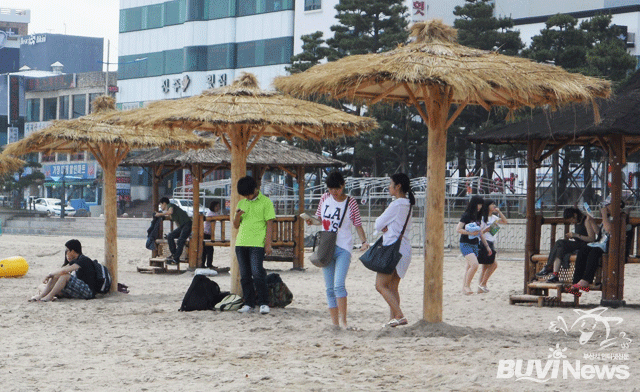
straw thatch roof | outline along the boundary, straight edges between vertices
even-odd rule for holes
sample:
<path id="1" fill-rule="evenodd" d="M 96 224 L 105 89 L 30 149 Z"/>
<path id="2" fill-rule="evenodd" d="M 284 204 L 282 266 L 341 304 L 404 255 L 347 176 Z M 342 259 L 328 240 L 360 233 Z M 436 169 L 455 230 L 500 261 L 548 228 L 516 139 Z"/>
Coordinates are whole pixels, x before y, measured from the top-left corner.
<path id="1" fill-rule="evenodd" d="M 502 55 L 494 52 L 469 48 L 456 43 L 456 30 L 444 24 L 438 19 L 414 24 L 411 29 L 415 41 L 388 52 L 382 53 L 349 56 L 333 62 L 317 65 L 302 73 L 274 79 L 276 88 L 298 97 L 326 94 L 335 98 L 358 99 L 375 102 L 381 99 L 410 102 L 427 100 L 429 85 L 448 86 L 452 88 L 452 103 L 478 105 L 489 109 L 493 106 L 504 106 L 513 110 L 521 107 L 547 105 L 556 107 L 563 103 L 589 101 L 596 97 L 608 97 L 611 85 L 607 81 L 566 72 L 562 68 L 533 62 L 527 59 Z"/>
<path id="2" fill-rule="evenodd" d="M 20 170 L 25 164 L 25 162 L 17 158 L 8 155 L 4 154 L 0 154 L 0 174 L 11 173 Z"/>
<path id="3" fill-rule="evenodd" d="M 158 128 L 150 132 L 150 128 L 116 126 L 99 122 L 99 118 L 109 112 L 116 112 L 113 97 L 99 97 L 94 102 L 94 112 L 86 116 L 71 120 L 56 120 L 48 127 L 33 133 L 18 142 L 7 145 L 5 153 L 16 156 L 22 155 L 33 152 L 74 152 L 87 150 L 101 144 L 106 144 L 133 149 L 154 147 L 179 149 L 194 148 L 205 148 L 210 146 L 211 141 L 200 137 L 192 133 L 177 129 L 166 128 Z"/>
<path id="4" fill-rule="evenodd" d="M 521 143 L 538 139 L 560 143 L 570 141 L 574 144 L 586 145 L 590 143 L 595 143 L 595 139 L 617 134 L 624 135 L 626 143 L 640 143 L 640 72 L 636 72 L 628 82 L 609 100 L 599 99 L 598 103 L 600 110 L 601 122 L 595 125 L 592 120 L 593 112 L 591 107 L 572 107 L 564 108 L 555 112 L 546 111 L 538 113 L 523 121 L 488 130 L 480 134 L 469 137 L 469 141 L 494 144 Z"/>
<path id="5" fill-rule="evenodd" d="M 344 162 L 292 146 L 266 139 L 260 139 L 247 157 L 247 166 L 253 165 L 292 167 L 300 166 L 307 167 L 333 167 L 345 166 Z M 231 160 L 231 152 L 221 143 L 215 143 L 213 147 L 208 149 L 191 150 L 184 152 L 169 150 L 162 151 L 158 149 L 153 149 L 128 158 L 123 161 L 122 166 L 153 166 L 162 164 L 166 166 L 177 166 L 182 167 L 192 164 L 199 164 L 204 167 L 213 166 L 230 166 Z"/>
<path id="6" fill-rule="evenodd" d="M 204 130 L 220 135 L 231 132 L 233 126 L 241 125 L 253 127 L 263 136 L 296 137 L 319 140 L 325 138 L 333 138 L 356 135 L 377 127 L 375 120 L 367 117 L 355 116 L 327 106 L 290 97 L 277 92 L 261 90 L 254 75 L 245 74 L 229 86 L 204 91 L 201 95 L 176 100 L 156 101 L 143 108 L 113 114 L 102 118 L 106 122 L 134 126 L 159 125 L 171 127 L 177 123 L 183 128 Z"/>

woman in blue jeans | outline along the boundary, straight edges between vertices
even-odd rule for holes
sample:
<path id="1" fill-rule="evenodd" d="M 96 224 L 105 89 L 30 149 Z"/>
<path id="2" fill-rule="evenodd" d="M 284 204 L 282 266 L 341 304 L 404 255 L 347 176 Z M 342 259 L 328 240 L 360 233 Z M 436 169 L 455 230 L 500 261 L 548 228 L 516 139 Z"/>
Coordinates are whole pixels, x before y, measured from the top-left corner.
<path id="1" fill-rule="evenodd" d="M 361 250 L 366 250 L 369 246 L 362 225 L 357 203 L 353 198 L 349 198 L 344 192 L 345 180 L 339 172 L 335 171 L 327 175 L 326 184 L 328 191 L 321 198 L 316 215 L 322 222 L 323 230 L 337 232 L 336 246 L 332 262 L 323 269 L 328 307 L 333 325 L 347 327 L 347 293 L 345 285 L 346 276 L 350 265 L 353 243 L 351 227 L 355 227 L 362 244 Z M 311 224 L 310 219 L 306 223 Z"/>

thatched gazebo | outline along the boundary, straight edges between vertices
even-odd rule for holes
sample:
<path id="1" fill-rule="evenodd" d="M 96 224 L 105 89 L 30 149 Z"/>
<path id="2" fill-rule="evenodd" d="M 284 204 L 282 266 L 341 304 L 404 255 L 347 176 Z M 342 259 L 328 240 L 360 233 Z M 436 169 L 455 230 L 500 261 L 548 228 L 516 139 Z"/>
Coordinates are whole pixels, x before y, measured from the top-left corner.
<path id="1" fill-rule="evenodd" d="M 49 127 L 40 130 L 17 142 L 8 145 L 4 153 L 15 156 L 19 156 L 34 152 L 50 153 L 54 152 L 73 153 L 80 151 L 91 151 L 104 171 L 105 256 L 105 262 L 112 275 L 112 290 L 116 290 L 118 281 L 117 268 L 117 240 L 116 169 L 120 162 L 124 159 L 131 149 L 136 149 L 153 147 L 181 149 L 198 148 L 206 148 L 211 146 L 211 140 L 207 140 L 184 130 L 169 128 L 129 127 L 117 126 L 101 123 L 98 119 L 106 113 L 116 112 L 114 98 L 102 96 L 93 101 L 93 113 L 77 119 L 53 121 Z"/>
<path id="2" fill-rule="evenodd" d="M 25 162 L 17 158 L 8 155 L 3 152 L 0 156 L 0 174 L 4 174 L 14 172 L 19 170 L 25 166 Z"/>
<path id="3" fill-rule="evenodd" d="M 608 257 L 603 259 L 602 305 L 617 306 L 623 304 L 624 268 L 627 257 L 625 253 L 624 238 L 626 225 L 621 222 L 620 206 L 623 184 L 622 168 L 626 165 L 627 158 L 640 150 L 640 72 L 637 72 L 610 100 L 600 100 L 601 123 L 594 124 L 592 107 L 572 107 L 557 111 L 537 113 L 527 120 L 486 131 L 469 139 L 474 142 L 492 144 L 527 144 L 528 173 L 527 188 L 527 229 L 525 249 L 524 278 L 524 293 L 528 292 L 527 285 L 535 273 L 530 257 L 537 252 L 536 245 L 533 240 L 536 227 L 536 221 L 540 216 L 535 214 L 536 182 L 536 169 L 540 167 L 544 160 L 566 146 L 593 146 L 601 149 L 607 154 L 611 168 L 611 190 L 613 226 L 620 229 L 613 232 L 609 241 L 609 249 Z"/>
<path id="4" fill-rule="evenodd" d="M 317 65 L 304 72 L 276 79 L 273 84 L 279 89 L 295 96 L 303 97 L 321 94 L 335 98 L 374 104 L 381 101 L 402 102 L 415 107 L 429 128 L 427 169 L 428 187 L 425 220 L 425 274 L 423 307 L 425 321 L 442 322 L 442 303 L 446 134 L 449 127 L 467 105 L 479 105 L 488 110 L 495 106 L 506 107 L 512 111 L 525 106 L 532 107 L 547 105 L 554 107 L 573 102 L 591 102 L 598 97 L 607 97 L 611 90 L 607 81 L 569 73 L 558 67 L 533 62 L 529 60 L 461 46 L 456 41 L 456 30 L 436 20 L 413 24 L 411 31 L 415 41 L 388 52 L 349 56 L 334 62 Z M 453 104 L 458 107 L 451 113 Z"/>
<path id="5" fill-rule="evenodd" d="M 231 153 L 231 183 L 236 184 L 239 179 L 246 175 L 246 164 L 247 156 L 261 137 L 266 136 L 320 140 L 352 136 L 375 128 L 378 124 L 371 118 L 355 116 L 327 106 L 293 98 L 277 92 L 261 90 L 253 74 L 244 74 L 229 86 L 205 91 L 199 95 L 176 100 L 153 102 L 146 107 L 127 112 L 113 113 L 101 119 L 112 124 L 172 127 L 204 131 L 219 136 Z M 232 255 L 231 272 L 231 292 L 241 293 L 239 272 L 234 250 L 237 231 L 234 227 L 231 238 Z M 231 210 L 232 221 L 239 198 L 236 187 L 232 185 Z M 194 209 L 194 228 L 197 234 L 198 227 L 195 222 L 199 220 L 199 211 Z M 202 178 L 202 173 L 196 171 L 192 176 L 199 182 Z M 194 195 L 197 199 L 199 190 L 194 180 Z"/>
<path id="6" fill-rule="evenodd" d="M 211 171 L 230 168 L 232 159 L 230 151 L 217 138 L 212 148 L 205 149 L 182 151 L 152 149 L 128 158 L 123 161 L 122 166 L 133 166 L 150 167 L 152 174 L 153 182 L 152 201 L 154 206 L 158 204 L 159 198 L 158 184 L 161 179 L 179 169 L 187 168 L 192 172 L 201 172 L 204 179 Z M 260 138 L 247 156 L 246 166 L 256 178 L 259 183 L 263 173 L 268 169 L 279 169 L 296 178 L 298 183 L 299 213 L 304 212 L 304 195 L 305 183 L 304 178 L 305 168 L 341 167 L 345 165 L 343 162 L 315 153 L 265 138 Z M 190 248 L 189 267 L 196 267 L 202 252 L 202 233 L 198 232 L 200 240 L 190 242 Z M 298 245 L 303 243 L 304 230 L 303 221 L 297 218 L 296 223 L 297 239 Z M 297 246 L 298 254 L 295 255 L 294 268 L 303 268 L 303 246 Z M 194 212 L 199 209 L 199 199 L 194 195 Z"/>

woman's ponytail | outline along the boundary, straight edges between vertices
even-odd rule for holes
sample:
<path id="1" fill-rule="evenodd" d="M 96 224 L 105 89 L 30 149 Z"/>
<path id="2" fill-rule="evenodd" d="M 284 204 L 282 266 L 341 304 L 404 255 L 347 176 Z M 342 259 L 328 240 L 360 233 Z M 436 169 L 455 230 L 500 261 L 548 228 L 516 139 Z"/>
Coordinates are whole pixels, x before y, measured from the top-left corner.
<path id="1" fill-rule="evenodd" d="M 391 176 L 392 181 L 396 184 L 399 184 L 403 193 L 405 193 L 408 197 L 411 205 L 415 205 L 415 197 L 411 189 L 410 180 L 406 174 L 402 173 L 396 173 Z"/>

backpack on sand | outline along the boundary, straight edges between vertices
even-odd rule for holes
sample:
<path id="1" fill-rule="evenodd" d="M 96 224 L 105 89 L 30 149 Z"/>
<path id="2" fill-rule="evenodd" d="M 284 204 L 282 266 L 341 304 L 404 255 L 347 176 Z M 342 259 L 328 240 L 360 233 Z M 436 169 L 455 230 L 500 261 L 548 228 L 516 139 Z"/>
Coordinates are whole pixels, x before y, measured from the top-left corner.
<path id="1" fill-rule="evenodd" d="M 266 279 L 268 292 L 269 304 L 270 307 L 284 307 L 292 302 L 293 294 L 282 280 L 279 274 L 273 273 L 268 274 Z"/>
<path id="2" fill-rule="evenodd" d="M 96 293 L 103 294 L 107 294 L 110 290 L 112 281 L 110 273 L 106 266 L 100 263 L 96 260 L 92 260 L 96 271 L 96 275 L 97 289 Z"/>
<path id="3" fill-rule="evenodd" d="M 203 275 L 195 275 L 190 286 L 185 295 L 179 310 L 182 311 L 207 310 L 214 310 L 215 304 L 221 300 L 221 294 L 219 285 L 215 282 Z"/>
<path id="4" fill-rule="evenodd" d="M 229 294 L 223 298 L 220 302 L 215 305 L 215 310 L 226 311 L 232 311 L 240 309 L 244 303 L 243 298 L 235 294 Z"/>

